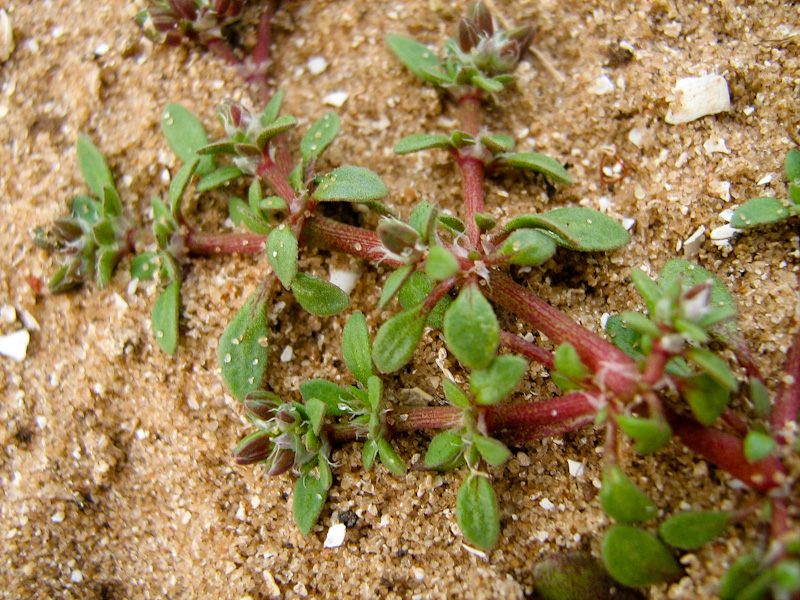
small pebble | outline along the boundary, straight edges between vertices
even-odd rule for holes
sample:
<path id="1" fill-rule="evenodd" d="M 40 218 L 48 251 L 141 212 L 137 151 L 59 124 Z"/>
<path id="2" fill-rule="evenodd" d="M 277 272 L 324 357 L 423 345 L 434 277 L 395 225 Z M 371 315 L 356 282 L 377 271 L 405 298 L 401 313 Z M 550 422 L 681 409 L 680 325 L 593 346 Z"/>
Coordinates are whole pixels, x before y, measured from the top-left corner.
<path id="1" fill-rule="evenodd" d="M 322 100 L 324 104 L 336 107 L 342 107 L 349 97 L 349 93 L 344 91 L 334 91 L 324 96 Z"/>
<path id="2" fill-rule="evenodd" d="M 307 61 L 307 65 L 308 71 L 313 75 L 317 75 L 325 71 L 328 66 L 328 63 L 325 58 L 321 57 L 313 57 Z"/>
<path id="3" fill-rule="evenodd" d="M 678 79 L 674 89 L 674 98 L 665 118 L 666 122 L 670 124 L 688 123 L 704 116 L 716 114 L 731 109 L 730 96 L 727 81 L 719 75 L 708 75 L 701 77 L 691 77 Z"/>
<path id="4" fill-rule="evenodd" d="M 280 356 L 280 361 L 284 363 L 290 362 L 293 357 L 293 348 L 287 345 L 282 352 Z"/>
<path id="5" fill-rule="evenodd" d="M 0 337 L 0 354 L 8 357 L 17 362 L 20 362 L 25 359 L 27 353 L 27 349 L 30 339 L 30 335 L 27 330 L 22 329 Z"/>
<path id="6" fill-rule="evenodd" d="M 338 523 L 331 526 L 328 531 L 324 543 L 324 548 L 338 548 L 343 544 L 346 532 L 346 526 L 342 523 Z"/>

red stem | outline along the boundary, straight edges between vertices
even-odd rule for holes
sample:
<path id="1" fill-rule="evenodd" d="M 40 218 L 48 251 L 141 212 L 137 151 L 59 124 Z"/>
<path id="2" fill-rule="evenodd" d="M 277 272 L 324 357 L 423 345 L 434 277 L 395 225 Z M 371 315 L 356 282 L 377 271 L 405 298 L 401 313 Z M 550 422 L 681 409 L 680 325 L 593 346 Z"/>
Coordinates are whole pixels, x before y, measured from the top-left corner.
<path id="1" fill-rule="evenodd" d="M 256 175 L 267 182 L 276 194 L 289 204 L 289 210 L 291 214 L 297 213 L 301 208 L 300 204 L 300 199 L 286 177 L 272 160 L 266 152 L 263 159 L 256 172 Z"/>
<path id="2" fill-rule="evenodd" d="M 800 409 L 800 330 L 794 334 L 784 367 L 781 386 L 770 416 L 770 427 L 777 441 L 782 444 L 787 444 L 797 434 L 797 427 L 798 413 Z"/>
<path id="3" fill-rule="evenodd" d="M 241 66 L 242 62 L 233 52 L 224 40 L 217 38 L 211 38 L 206 44 L 207 47 L 219 57 L 228 63 L 233 66 Z"/>
<path id="4" fill-rule="evenodd" d="M 474 250 L 480 250 L 480 233 L 475 219 L 475 215 L 484 211 L 484 194 L 483 190 L 484 172 L 484 165 L 482 161 L 472 156 L 457 154 L 456 158 L 462 174 L 462 186 L 465 209 L 465 217 L 468 237 Z"/>
<path id="5" fill-rule="evenodd" d="M 500 343 L 515 352 L 531 360 L 539 363 L 551 370 L 555 368 L 552 353 L 511 333 L 504 331 L 500 331 Z"/>
<path id="6" fill-rule="evenodd" d="M 266 241 L 266 236 L 255 234 L 229 233 L 199 233 L 191 232 L 185 236 L 184 242 L 189 253 L 199 255 L 231 254 L 235 253 L 246 254 L 256 254 L 264 249 Z"/>
<path id="7" fill-rule="evenodd" d="M 477 138 L 480 131 L 480 108 L 481 96 L 479 92 L 475 94 L 467 94 L 458 99 L 459 119 L 463 129 L 470 135 Z"/>
<path id="8" fill-rule="evenodd" d="M 305 221 L 301 237 L 301 244 L 313 245 L 328 250 L 342 252 L 362 259 L 380 262 L 395 266 L 403 266 L 397 261 L 385 258 L 385 252 L 376 233 L 365 229 L 345 224 L 323 216 L 318 215 Z"/>
<path id="9" fill-rule="evenodd" d="M 583 362 L 596 374 L 595 382 L 601 389 L 605 388 L 610 390 L 621 399 L 629 399 L 635 394 L 639 375 L 635 361 L 596 334 L 586 329 L 521 286 L 499 271 L 492 271 L 490 283 L 484 290 L 490 299 L 514 313 L 542 332 L 556 344 L 569 343 L 574 346 Z"/>

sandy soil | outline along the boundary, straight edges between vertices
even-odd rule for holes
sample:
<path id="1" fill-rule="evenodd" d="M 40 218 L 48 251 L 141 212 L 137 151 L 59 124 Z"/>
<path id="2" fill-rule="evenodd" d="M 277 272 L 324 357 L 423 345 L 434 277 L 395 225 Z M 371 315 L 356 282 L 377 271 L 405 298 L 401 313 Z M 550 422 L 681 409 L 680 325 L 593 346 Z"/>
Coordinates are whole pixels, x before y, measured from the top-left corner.
<path id="1" fill-rule="evenodd" d="M 291 524 L 291 478 L 233 465 L 230 450 L 248 429 L 240 406 L 223 388 L 216 360 L 217 338 L 266 268 L 263 257 L 196 260 L 185 282 L 181 346 L 175 359 L 160 353 L 150 333 L 149 314 L 156 292 L 151 285 L 130 292 L 124 267 L 105 290 L 92 285 L 59 297 L 34 289 L 55 271 L 54 259 L 32 246 L 31 230 L 66 212 L 69 199 L 85 190 L 74 153 L 77 134 L 87 133 L 108 157 L 130 215 L 146 221 L 150 196 L 165 194 L 165 179 L 180 166 L 159 131 L 159 116 L 167 101 L 182 102 L 219 135 L 213 109 L 226 98 L 248 99 L 253 91 L 216 58 L 197 49 L 162 50 L 143 39 L 132 19 L 142 1 L 0 0 L 12 23 L 17 49 L 0 68 L 0 308 L 0 335 L 25 327 L 32 331 L 27 356 L 20 364 L 0 356 L 0 596 L 7 598 L 531 598 L 536 558 L 564 549 L 596 549 L 607 521 L 597 501 L 600 435 L 591 429 L 515 449 L 514 459 L 493 473 L 501 503 L 502 535 L 486 560 L 464 550 L 453 510 L 461 473 L 390 475 L 384 470 L 360 472 L 360 448 L 352 444 L 337 451 L 336 483 L 316 529 L 304 539 Z M 531 287 L 591 329 L 600 330 L 600 316 L 642 306 L 627 276 L 634 265 L 656 272 L 668 258 L 683 255 L 682 242 L 703 225 L 709 231 L 725 223 L 718 214 L 754 195 L 786 195 L 781 165 L 798 127 L 800 4 L 784 1 L 496 0 L 497 9 L 513 24 L 534 23 L 539 29 L 534 43 L 558 76 L 530 56 L 521 64 L 519 80 L 487 112 L 493 128 L 514 135 L 521 150 L 539 150 L 569 164 L 576 184 L 549 192 L 538 177 L 501 175 L 488 185 L 488 205 L 501 222 L 517 214 L 578 203 L 634 220 L 631 245 L 609 255 L 559 257 L 529 275 Z M 438 46 L 453 29 L 463 8 L 439 1 L 287 0 L 277 17 L 272 80 L 288 93 L 284 111 L 300 118 L 299 131 L 329 109 L 320 99 L 333 90 L 347 91 L 341 136 L 326 157 L 330 165 L 357 164 L 376 170 L 391 189 L 388 201 L 406 215 L 415 199 L 458 210 L 459 180 L 444 152 L 397 158 L 390 151 L 397 140 L 412 133 L 448 131 L 454 109 L 401 67 L 382 41 L 388 32 L 405 34 Z M 737 294 L 743 331 L 773 386 L 795 322 L 799 237 L 786 224 L 735 239 L 727 248 L 703 242 L 695 259 L 726 282 Z M 667 515 L 680 508 L 737 507 L 749 499 L 727 476 L 674 444 L 652 458 L 625 453 L 625 467 Z M 309 318 L 286 296 L 270 341 L 276 357 L 290 345 L 296 358 L 269 373 L 272 389 L 293 398 L 298 382 L 313 376 L 346 380 L 337 341 L 347 314 L 327 319 Z M 649 591 L 650 598 L 711 598 L 721 572 L 755 535 L 753 524 L 744 524 L 695 554 L 682 555 L 687 577 Z M 733 110 L 683 125 L 664 123 L 669 97 L 678 78 L 715 73 L 727 78 Z M 433 333 L 412 366 L 385 380 L 397 402 L 440 396 L 441 366 L 459 372 Z M 321 276 L 341 266 L 363 269 L 351 305 L 369 311 L 372 328 L 391 313 L 372 310 L 385 269 L 319 253 L 306 266 Z M 190 218 L 212 231 L 224 221 L 224 193 L 201 200 Z M 600 161 L 610 146 L 632 167 L 630 174 L 612 187 L 600 181 Z M 555 389 L 540 369 L 535 367 L 518 397 L 551 395 Z M 424 451 L 426 436 L 407 436 L 396 441 L 404 457 L 412 461 Z M 336 550 L 321 547 L 330 524 L 347 522 L 346 542 Z M 330 63 L 322 74 L 309 75 L 306 61 L 320 55 Z M 571 477 L 567 460 L 584 463 L 585 473 Z"/>

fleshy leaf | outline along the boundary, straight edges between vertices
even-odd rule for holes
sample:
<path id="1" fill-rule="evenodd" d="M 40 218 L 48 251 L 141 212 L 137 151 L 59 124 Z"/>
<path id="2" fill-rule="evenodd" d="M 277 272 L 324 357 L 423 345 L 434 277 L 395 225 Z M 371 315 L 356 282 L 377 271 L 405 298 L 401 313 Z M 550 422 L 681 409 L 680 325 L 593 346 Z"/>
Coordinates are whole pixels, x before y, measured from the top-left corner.
<path id="1" fill-rule="evenodd" d="M 436 435 L 431 441 L 424 458 L 424 462 L 427 467 L 433 469 L 438 469 L 446 466 L 453 462 L 462 452 L 463 444 L 463 440 L 460 434 L 452 430 L 446 430 Z"/>
<path id="2" fill-rule="evenodd" d="M 327 489 L 319 479 L 310 474 L 304 474 L 299 477 L 295 485 L 293 497 L 293 514 L 298 528 L 304 536 L 309 534 L 313 526 L 316 522 L 323 508 L 327 495 Z"/>
<path id="3" fill-rule="evenodd" d="M 570 176 L 564 168 L 559 162 L 552 158 L 542 154 L 533 152 L 523 152 L 505 155 L 501 157 L 504 162 L 511 166 L 532 170 L 543 174 L 563 184 L 571 184 L 572 180 Z"/>
<path id="4" fill-rule="evenodd" d="M 767 197 L 757 197 L 749 200 L 737 208 L 730 223 L 732 227 L 740 229 L 752 228 L 782 220 L 788 217 L 793 213 L 788 202 L 779 199 Z"/>
<path id="5" fill-rule="evenodd" d="M 151 322 L 154 335 L 157 343 L 164 352 L 170 355 L 174 355 L 177 349 L 180 294 L 180 281 L 173 281 L 166 286 L 155 303 L 152 312 Z"/>
<path id="6" fill-rule="evenodd" d="M 210 190 L 230 182 L 242 176 L 243 172 L 239 168 L 234 165 L 225 165 L 214 170 L 206 175 L 197 183 L 196 190 L 198 193 Z"/>
<path id="7" fill-rule="evenodd" d="M 462 289 L 457 298 L 448 309 L 444 319 L 444 336 L 448 348 L 460 362 L 472 369 L 483 369 L 489 366 L 495 356 L 499 342 L 499 325 L 491 305 L 481 293 L 476 285 L 467 285 Z"/>
<path id="8" fill-rule="evenodd" d="M 350 371 L 361 384 L 366 386 L 369 379 L 374 373 L 371 353 L 369 332 L 364 314 L 360 311 L 356 311 L 349 318 L 342 332 L 342 350 L 345 363 Z"/>
<path id="9" fill-rule="evenodd" d="M 653 503 L 636 485 L 629 480 L 619 465 L 611 464 L 606 467 L 603 472 L 602 486 L 599 496 L 601 505 L 606 513 L 617 521 L 624 523 L 634 523 L 647 520 L 656 516 L 657 510 Z"/>
<path id="10" fill-rule="evenodd" d="M 661 524 L 659 528 L 659 535 L 663 541 L 674 547 L 686 550 L 694 550 L 719 536 L 727 526 L 730 520 L 730 514 L 722 512 L 708 511 L 693 511 L 680 513 L 670 518 Z"/>
<path id="11" fill-rule="evenodd" d="M 297 271 L 298 249 L 298 243 L 290 228 L 283 224 L 270 231 L 267 241 L 267 253 L 268 259 L 276 275 L 286 289 L 291 289 Z"/>
<path id="12" fill-rule="evenodd" d="M 336 314 L 345 309 L 349 301 L 348 296 L 339 288 L 333 284 L 313 276 L 302 273 L 297 273 L 292 286 L 292 291 L 299 304 L 309 313 L 324 317 Z"/>
<path id="13" fill-rule="evenodd" d="M 499 403 L 512 393 L 527 371 L 528 364 L 523 358 L 512 355 L 502 355 L 494 358 L 486 369 L 477 370 L 473 371 L 470 377 L 470 387 L 477 403 L 483 405 L 490 405 Z"/>
<path id="14" fill-rule="evenodd" d="M 372 354 L 375 366 L 383 373 L 390 373 L 399 369 L 408 362 L 419 344 L 425 325 L 426 315 L 422 314 L 420 306 L 396 314 L 385 322 L 378 331 L 373 344 Z"/>
<path id="15" fill-rule="evenodd" d="M 682 568 L 668 549 L 657 538 L 646 532 L 631 526 L 618 524 L 613 526 L 606 532 L 601 547 L 601 556 L 606 569 L 613 578 L 624 585 L 634 587 L 642 587 L 678 578 L 682 572 Z"/>
<path id="16" fill-rule="evenodd" d="M 672 430 L 665 420 L 657 418 L 644 418 L 627 415 L 617 415 L 615 419 L 620 428 L 635 441 L 636 449 L 639 454 L 644 455 L 654 452 L 666 445 L 671 439 Z"/>
<path id="17" fill-rule="evenodd" d="M 335 138 L 339 131 L 341 124 L 340 118 L 335 112 L 331 111 L 324 115 L 311 126 L 303 138 L 300 144 L 300 151 L 303 158 L 304 164 L 308 164 L 311 160 L 315 160 L 327 147 Z"/>
<path id="18" fill-rule="evenodd" d="M 405 66 L 415 74 L 421 78 L 432 83 L 438 83 L 440 79 L 430 74 L 427 70 L 441 71 L 442 67 L 440 62 L 434 52 L 422 44 L 412 39 L 403 36 L 395 35 L 387 35 L 386 41 L 390 48 Z"/>
<path id="19" fill-rule="evenodd" d="M 387 195 L 388 191 L 385 185 L 378 175 L 366 168 L 346 165 L 335 169 L 324 177 L 312 195 L 317 201 L 335 201 L 364 202 L 381 199 Z"/>
<path id="20" fill-rule="evenodd" d="M 376 443 L 378 452 L 382 464 L 391 472 L 396 475 L 401 476 L 406 473 L 406 469 L 402 461 L 398 456 L 388 441 L 385 438 L 381 437 L 376 440 Z"/>
<path id="21" fill-rule="evenodd" d="M 491 549 L 498 539 L 500 530 L 498 509 L 495 494 L 491 484 L 485 476 L 470 473 L 461 484 L 456 501 L 456 510 L 457 520 L 464 536 L 470 544 L 487 551 Z"/>
<path id="22" fill-rule="evenodd" d="M 397 143 L 393 151 L 399 155 L 404 155 L 430 149 L 448 149 L 452 147 L 451 141 L 449 136 L 442 135 L 420 134 L 414 134 L 404 138 Z"/>
<path id="23" fill-rule="evenodd" d="M 584 207 L 564 207 L 558 208 L 541 215 L 527 215 L 514 219 L 506 226 L 506 230 L 517 229 L 523 227 L 536 227 L 551 232 L 558 244 L 571 250 L 590 251 L 605 251 L 615 249 L 628 243 L 630 237 L 626 229 L 614 219 L 600 212 Z"/>
<path id="24" fill-rule="evenodd" d="M 266 304 L 270 295 L 264 293 L 263 286 L 259 286 L 249 297 L 222 334 L 219 344 L 219 361 L 224 381 L 234 397 L 243 401 L 249 392 L 260 389 L 264 378 L 268 355 L 268 338 L 269 332 L 266 311 Z"/>
<path id="25" fill-rule="evenodd" d="M 552 257 L 556 250 L 556 243 L 553 238 L 538 230 L 529 228 L 522 228 L 512 232 L 499 248 L 497 254 L 511 256 L 511 264 L 526 266 L 538 266 Z"/>
<path id="26" fill-rule="evenodd" d="M 161 120 L 161 127 L 168 144 L 175 154 L 186 164 L 191 163 L 197 155 L 197 150 L 209 144 L 205 129 L 193 113 L 178 103 L 169 103 L 164 109 Z M 202 176 L 211 172 L 215 167 L 214 158 L 209 156 L 201 158 L 196 170 L 198 174 Z"/>
<path id="27" fill-rule="evenodd" d="M 78 136 L 77 145 L 78 164 L 85 181 L 97 198 L 103 198 L 103 191 L 104 187 L 115 189 L 113 178 L 107 163 L 103 155 L 87 136 L 82 134 Z"/>

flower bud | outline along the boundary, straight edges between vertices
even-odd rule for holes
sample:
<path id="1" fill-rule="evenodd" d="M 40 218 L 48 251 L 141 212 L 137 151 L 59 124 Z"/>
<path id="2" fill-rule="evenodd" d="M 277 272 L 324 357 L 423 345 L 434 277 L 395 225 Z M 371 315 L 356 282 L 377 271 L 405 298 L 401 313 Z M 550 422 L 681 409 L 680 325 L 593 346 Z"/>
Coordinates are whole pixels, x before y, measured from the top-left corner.
<path id="1" fill-rule="evenodd" d="M 248 394 L 244 401 L 245 407 L 256 417 L 262 420 L 266 421 L 275 417 L 280 401 L 279 397 L 273 393 L 265 391 L 255 391 Z"/>
<path id="2" fill-rule="evenodd" d="M 273 442 L 267 433 L 262 431 L 256 431 L 246 437 L 238 444 L 233 453 L 234 458 L 237 464 L 241 465 L 245 465 L 262 462 L 268 459 L 273 450 Z"/>
<path id="3" fill-rule="evenodd" d="M 279 449 L 273 454 L 270 466 L 267 472 L 268 475 L 272 476 L 276 476 L 284 473 L 291 469 L 295 462 L 295 452 L 288 449 L 283 448 Z"/>
<path id="4" fill-rule="evenodd" d="M 479 37 L 477 32 L 471 21 L 465 19 L 461 19 L 458 25 L 458 40 L 461 50 L 466 53 L 470 52 L 478 43 Z"/>
<path id="5" fill-rule="evenodd" d="M 194 21 L 197 17 L 197 5 L 195 0 L 167 0 L 169 6 L 176 15 L 180 18 L 189 21 Z"/>
<path id="6" fill-rule="evenodd" d="M 419 233 L 411 226 L 396 219 L 387 218 L 380 221 L 377 228 L 377 232 L 382 244 L 387 251 L 401 260 L 405 260 L 410 261 L 411 257 L 417 252 L 416 246 L 420 239 Z"/>
<path id="7" fill-rule="evenodd" d="M 494 33 L 494 27 L 491 13 L 484 3 L 478 2 L 471 6 L 468 11 L 468 18 L 473 22 L 477 29 L 490 38 Z"/>

